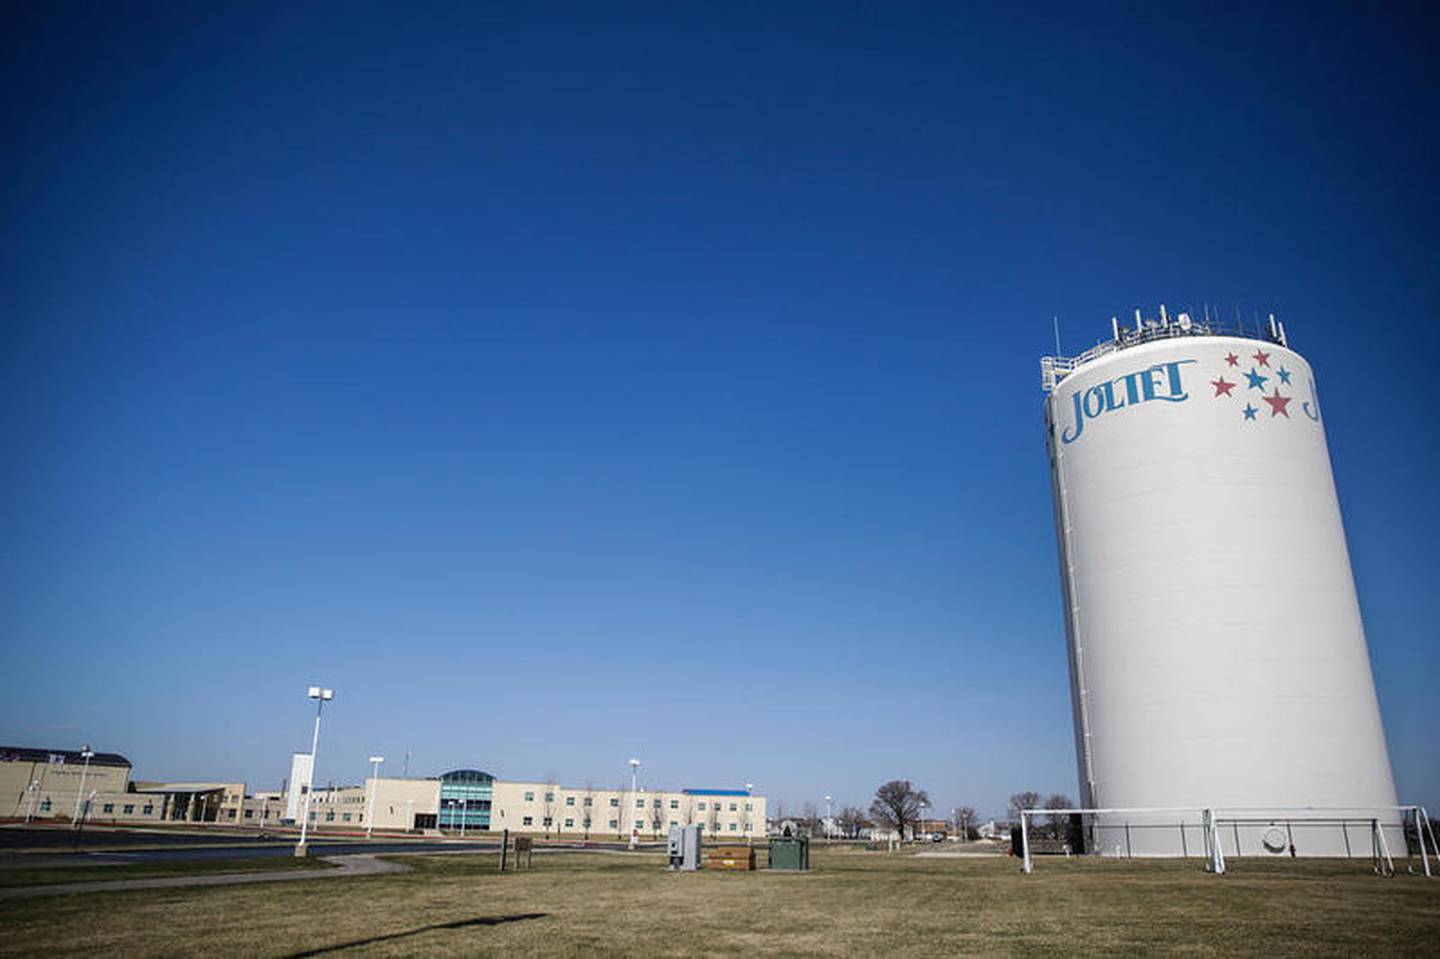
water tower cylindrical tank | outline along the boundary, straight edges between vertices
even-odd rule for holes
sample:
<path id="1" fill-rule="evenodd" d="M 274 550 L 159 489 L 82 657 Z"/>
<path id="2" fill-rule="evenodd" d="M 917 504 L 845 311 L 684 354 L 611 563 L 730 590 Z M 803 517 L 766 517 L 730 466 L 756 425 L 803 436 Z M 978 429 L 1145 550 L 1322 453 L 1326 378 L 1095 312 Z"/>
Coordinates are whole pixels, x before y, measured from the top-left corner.
<path id="1" fill-rule="evenodd" d="M 1370 855 L 1372 838 L 1365 817 L 1379 816 L 1392 849 L 1403 850 L 1394 787 L 1312 368 L 1301 355 L 1266 337 L 1187 335 L 1143 337 L 1080 361 L 1051 386 L 1045 409 L 1068 639 L 1082 806 L 1196 810 L 1196 814 L 1132 813 L 1094 817 L 1096 852 L 1199 855 L 1198 808 L 1218 808 L 1229 820 L 1222 839 L 1228 853 L 1320 855 Z"/>

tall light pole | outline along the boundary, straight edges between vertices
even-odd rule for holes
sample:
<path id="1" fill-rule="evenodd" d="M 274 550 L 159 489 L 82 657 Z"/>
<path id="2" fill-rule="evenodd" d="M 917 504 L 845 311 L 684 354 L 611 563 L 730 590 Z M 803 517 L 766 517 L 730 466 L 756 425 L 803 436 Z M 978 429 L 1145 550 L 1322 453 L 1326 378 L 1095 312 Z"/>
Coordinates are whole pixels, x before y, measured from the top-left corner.
<path id="1" fill-rule="evenodd" d="M 832 810 L 832 798 L 829 794 L 824 797 L 827 811 L 826 816 L 825 830 L 827 842 L 832 838 L 832 825 L 833 821 Z"/>
<path id="2" fill-rule="evenodd" d="M 640 759 L 631 757 L 628 762 L 631 768 L 632 774 L 632 793 L 631 791 L 632 803 L 638 795 L 638 770 L 641 764 Z M 637 843 L 637 832 L 632 824 L 630 832 L 629 848 L 634 849 Z M 632 815 L 627 812 L 626 815 Z"/>
<path id="3" fill-rule="evenodd" d="M 84 762 L 82 769 L 82 776 L 77 791 L 77 795 L 74 813 L 72 817 L 72 825 L 78 825 L 80 817 L 84 787 L 89 765 L 94 753 L 89 744 L 83 744 L 81 752 Z"/>
<path id="4" fill-rule="evenodd" d="M 912 840 L 919 842 L 919 831 L 924 823 L 924 810 L 927 804 L 922 800 L 918 803 L 919 814 L 919 818 L 915 827 L 912 831 Z"/>
<path id="5" fill-rule="evenodd" d="M 368 760 L 373 765 L 373 773 L 369 798 L 369 806 L 366 819 L 367 825 L 366 834 L 368 839 L 373 833 L 373 822 L 376 793 L 378 786 L 378 773 L 379 767 L 384 761 L 384 757 L 371 755 Z"/>
<path id="6" fill-rule="evenodd" d="M 304 858 L 307 854 L 307 840 L 310 805 L 316 779 L 316 773 L 318 746 L 318 739 L 324 702 L 332 700 L 334 696 L 333 690 L 317 686 L 310 686 L 307 692 L 308 698 L 317 701 L 317 711 L 313 729 L 309 785 L 306 790 L 302 813 L 302 826 L 300 838 L 295 850 L 295 856 Z"/>
<path id="7" fill-rule="evenodd" d="M 453 832 L 455 825 L 456 811 L 456 800 L 452 798 L 446 801 L 448 807 L 451 814 L 451 826 Z"/>

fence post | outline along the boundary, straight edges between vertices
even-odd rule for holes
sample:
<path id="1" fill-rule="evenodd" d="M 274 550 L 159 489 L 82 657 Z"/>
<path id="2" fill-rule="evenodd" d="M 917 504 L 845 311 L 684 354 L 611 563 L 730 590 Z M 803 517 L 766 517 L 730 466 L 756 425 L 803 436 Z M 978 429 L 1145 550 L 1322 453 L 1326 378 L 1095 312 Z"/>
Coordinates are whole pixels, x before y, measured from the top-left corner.
<path id="1" fill-rule="evenodd" d="M 503 830 L 500 863 L 500 870 L 502 873 L 506 871 L 507 855 L 509 843 L 508 838 L 509 829 Z"/>

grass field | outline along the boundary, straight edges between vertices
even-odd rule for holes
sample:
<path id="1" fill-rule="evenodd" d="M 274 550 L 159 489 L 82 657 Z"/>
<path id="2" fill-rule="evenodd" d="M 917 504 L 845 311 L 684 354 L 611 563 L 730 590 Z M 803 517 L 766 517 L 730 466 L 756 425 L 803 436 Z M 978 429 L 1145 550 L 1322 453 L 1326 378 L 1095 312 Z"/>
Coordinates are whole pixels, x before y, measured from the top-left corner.
<path id="1" fill-rule="evenodd" d="M 281 871 L 296 869 L 333 868 L 330 864 L 317 859 L 298 859 L 287 856 L 279 856 L 214 860 L 192 860 L 109 865 L 71 866 L 47 865 L 0 868 L 0 888 L 48 884 L 176 876 Z"/>
<path id="2" fill-rule="evenodd" d="M 0 956 L 41 954 L 298 956 L 641 955 L 877 955 L 1195 953 L 1278 955 L 1436 954 L 1440 929 L 1440 879 L 1374 877 L 1363 862 L 1235 861 L 1226 877 L 1210 877 L 1194 862 L 1043 859 L 1027 878 L 1010 859 L 918 859 L 906 855 L 817 849 L 811 874 L 666 873 L 658 855 L 537 854 L 533 872 L 499 875 L 490 855 L 402 857 L 416 870 L 408 874 L 242 886 L 94 894 L 0 901 Z"/>

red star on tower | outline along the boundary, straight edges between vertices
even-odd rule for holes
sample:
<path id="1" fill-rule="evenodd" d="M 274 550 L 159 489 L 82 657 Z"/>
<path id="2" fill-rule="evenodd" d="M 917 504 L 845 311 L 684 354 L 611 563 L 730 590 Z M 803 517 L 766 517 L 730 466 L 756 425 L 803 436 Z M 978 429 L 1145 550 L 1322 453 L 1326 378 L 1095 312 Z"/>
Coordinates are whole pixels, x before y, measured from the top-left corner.
<path id="1" fill-rule="evenodd" d="M 1270 354 L 1262 352 L 1257 350 L 1257 351 L 1253 356 L 1259 365 L 1268 367 L 1268 359 Z"/>
<path id="2" fill-rule="evenodd" d="M 1228 353 L 1225 359 L 1228 365 L 1234 367 L 1238 367 L 1239 363 L 1239 356 L 1233 353 Z"/>
<path id="3" fill-rule="evenodd" d="M 1278 392 L 1277 387 L 1273 395 L 1262 397 L 1265 402 L 1271 405 L 1272 413 L 1272 418 L 1278 415 L 1283 415 L 1289 419 L 1288 412 L 1286 408 L 1292 398 L 1281 396 Z"/>
<path id="4" fill-rule="evenodd" d="M 1210 383 L 1215 387 L 1215 398 L 1223 395 L 1230 396 L 1232 390 L 1236 383 L 1227 382 L 1223 376 Z"/>

